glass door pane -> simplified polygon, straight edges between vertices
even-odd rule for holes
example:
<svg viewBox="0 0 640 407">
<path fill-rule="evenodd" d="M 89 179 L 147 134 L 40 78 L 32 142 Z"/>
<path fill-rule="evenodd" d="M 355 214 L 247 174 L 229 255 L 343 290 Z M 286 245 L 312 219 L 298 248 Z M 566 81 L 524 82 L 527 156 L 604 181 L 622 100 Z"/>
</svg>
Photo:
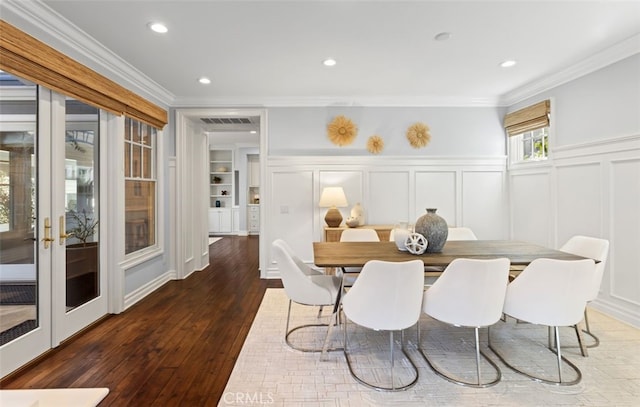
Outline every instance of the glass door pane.
<svg viewBox="0 0 640 407">
<path fill-rule="evenodd" d="M 65 104 L 66 127 L 65 132 L 65 189 L 64 200 L 65 204 L 66 260 L 66 310 L 69 311 L 97 297 L 100 293 L 98 230 L 99 224 L 98 168 L 99 148 L 99 115 L 98 109 L 73 99 L 67 98 Z"/>
<path fill-rule="evenodd" d="M 36 202 L 37 196 L 36 145 L 37 88 L 34 84 L 0 71 L 0 347 L 13 341 L 33 330 L 39 326 L 37 302 L 38 294 L 37 251 L 36 212 Z"/>
</svg>

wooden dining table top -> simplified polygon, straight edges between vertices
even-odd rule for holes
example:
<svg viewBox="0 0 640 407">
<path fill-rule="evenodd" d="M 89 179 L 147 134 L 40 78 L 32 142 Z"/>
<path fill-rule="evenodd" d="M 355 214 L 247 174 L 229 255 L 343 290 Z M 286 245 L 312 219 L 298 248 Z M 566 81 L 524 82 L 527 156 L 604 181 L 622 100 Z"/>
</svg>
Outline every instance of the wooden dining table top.
<svg viewBox="0 0 640 407">
<path fill-rule="evenodd" d="M 548 258 L 562 260 L 574 260 L 585 259 L 583 257 L 526 242 L 507 240 L 467 240 L 463 241 L 447 241 L 441 253 L 426 253 L 419 255 L 414 255 L 406 251 L 400 251 L 393 242 L 313 242 L 314 264 L 319 267 L 362 267 L 368 260 L 378 260 L 398 262 L 420 259 L 424 262 L 425 266 L 439 266 L 444 267 L 457 258 L 488 259 L 504 257 L 509 258 L 512 265 L 527 265 L 535 259 L 540 258 Z"/>
</svg>

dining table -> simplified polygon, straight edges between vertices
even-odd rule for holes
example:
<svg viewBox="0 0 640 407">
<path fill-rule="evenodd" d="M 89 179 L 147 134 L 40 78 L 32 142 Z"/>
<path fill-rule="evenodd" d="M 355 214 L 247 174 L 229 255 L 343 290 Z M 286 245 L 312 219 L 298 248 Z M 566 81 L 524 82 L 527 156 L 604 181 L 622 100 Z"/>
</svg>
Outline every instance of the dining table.
<svg viewBox="0 0 640 407">
<path fill-rule="evenodd" d="M 314 264 L 318 267 L 332 268 L 337 267 L 362 267 L 368 260 L 377 260 L 397 262 L 419 259 L 427 266 L 440 267 L 444 268 L 456 258 L 487 259 L 505 257 L 509 259 L 512 266 L 525 266 L 538 258 L 547 258 L 561 260 L 576 260 L 585 259 L 583 257 L 528 242 L 512 240 L 462 240 L 458 241 L 447 241 L 441 252 L 435 253 L 412 254 L 407 251 L 399 250 L 394 242 L 313 242 Z"/>
<path fill-rule="evenodd" d="M 399 250 L 395 243 L 390 241 L 368 242 L 313 242 L 314 264 L 318 267 L 324 267 L 328 269 L 344 268 L 362 268 L 369 260 L 378 260 L 396 262 L 408 261 L 418 259 L 423 261 L 425 269 L 437 270 L 435 274 L 440 274 L 452 261 L 458 258 L 480 259 L 509 258 L 512 269 L 520 270 L 537 258 L 547 258 L 559 260 L 580 260 L 584 257 L 523 241 L 509 240 L 459 240 L 446 242 L 441 252 L 433 253 L 413 254 L 408 251 Z M 333 320 L 329 325 L 323 346 L 321 359 L 325 358 L 329 339 L 333 325 Z M 335 307 L 340 307 L 338 299 Z"/>
</svg>

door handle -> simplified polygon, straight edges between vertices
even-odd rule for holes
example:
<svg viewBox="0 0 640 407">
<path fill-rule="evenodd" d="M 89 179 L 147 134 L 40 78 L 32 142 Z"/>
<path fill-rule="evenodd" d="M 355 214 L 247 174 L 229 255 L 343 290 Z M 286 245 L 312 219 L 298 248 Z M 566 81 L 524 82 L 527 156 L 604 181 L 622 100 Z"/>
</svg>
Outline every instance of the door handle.
<svg viewBox="0 0 640 407">
<path fill-rule="evenodd" d="M 65 231 L 65 215 L 63 215 L 59 217 L 59 240 L 60 238 L 59 244 L 63 246 L 64 246 L 65 242 L 65 239 L 67 239 L 75 235 L 74 234 L 73 232 L 67 233 Z"/>
<path fill-rule="evenodd" d="M 44 221 L 44 237 L 42 240 L 44 243 L 44 249 L 48 249 L 50 245 L 50 242 L 54 242 L 56 240 L 51 238 L 51 227 L 50 218 L 46 217 Z"/>
</svg>

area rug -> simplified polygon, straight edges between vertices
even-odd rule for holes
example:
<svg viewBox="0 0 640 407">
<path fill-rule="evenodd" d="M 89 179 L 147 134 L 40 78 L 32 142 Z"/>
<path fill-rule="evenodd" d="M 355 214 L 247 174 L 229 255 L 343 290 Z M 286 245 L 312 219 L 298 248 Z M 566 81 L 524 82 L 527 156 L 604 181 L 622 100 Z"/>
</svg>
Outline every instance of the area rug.
<svg viewBox="0 0 640 407">
<path fill-rule="evenodd" d="M 0 346 L 10 342 L 19 337 L 29 332 L 37 327 L 36 320 L 27 320 L 7 330 L 0 333 Z"/>
<path fill-rule="evenodd" d="M 510 370 L 499 361 L 486 346 L 486 329 L 481 330 L 481 347 L 502 369 L 502 381 L 495 386 L 483 389 L 463 387 L 444 380 L 434 373 L 417 351 L 415 329 L 406 330 L 405 337 L 406 349 L 418 367 L 420 376 L 417 384 L 409 390 L 393 393 L 378 392 L 358 384 L 351 376 L 341 351 L 330 352 L 324 362 L 318 353 L 297 352 L 285 344 L 284 337 L 288 299 L 283 289 L 268 289 L 265 295 L 218 406 L 265 404 L 276 406 L 480 406 L 547 406 L 565 405 L 600 406 L 604 405 L 635 406 L 640 396 L 640 351 L 640 330 L 621 323 L 603 314 L 590 310 L 590 325 L 600 334 L 601 346 L 589 350 L 591 356 L 583 358 L 576 347 L 563 348 L 563 354 L 579 366 L 583 374 L 582 382 L 575 386 L 559 387 L 534 382 Z M 423 329 L 422 342 L 430 356 L 446 370 L 471 381 L 475 374 L 473 329 L 450 327 L 423 315 L 421 322 Z M 492 341 L 508 357 L 520 367 L 535 372 L 556 372 L 555 355 L 546 350 L 547 328 L 509 321 L 492 327 Z M 383 382 L 388 379 L 389 337 L 387 332 L 371 332 L 349 324 L 349 338 L 356 365 L 362 375 Z M 292 326 L 317 321 L 317 308 L 293 304 Z M 324 338 L 324 328 L 290 337 L 295 343 L 319 346 Z M 396 355 L 396 379 L 405 380 L 408 365 L 399 351 Z M 561 332 L 561 343 L 568 346 L 576 345 L 574 330 L 567 328 Z M 341 346 L 342 334 L 337 328 L 331 340 L 331 347 Z M 490 378 L 491 371 L 484 362 L 481 369 Z M 329 315 L 321 317 L 325 322 Z M 572 373 L 565 369 L 565 375 Z"/>
<path fill-rule="evenodd" d="M 221 237 L 209 237 L 209 245 L 213 244 L 213 243 L 217 242 L 223 238 Z"/>
<path fill-rule="evenodd" d="M 31 305 L 35 304 L 36 292 L 36 284 L 0 284 L 0 305 Z"/>
</svg>

